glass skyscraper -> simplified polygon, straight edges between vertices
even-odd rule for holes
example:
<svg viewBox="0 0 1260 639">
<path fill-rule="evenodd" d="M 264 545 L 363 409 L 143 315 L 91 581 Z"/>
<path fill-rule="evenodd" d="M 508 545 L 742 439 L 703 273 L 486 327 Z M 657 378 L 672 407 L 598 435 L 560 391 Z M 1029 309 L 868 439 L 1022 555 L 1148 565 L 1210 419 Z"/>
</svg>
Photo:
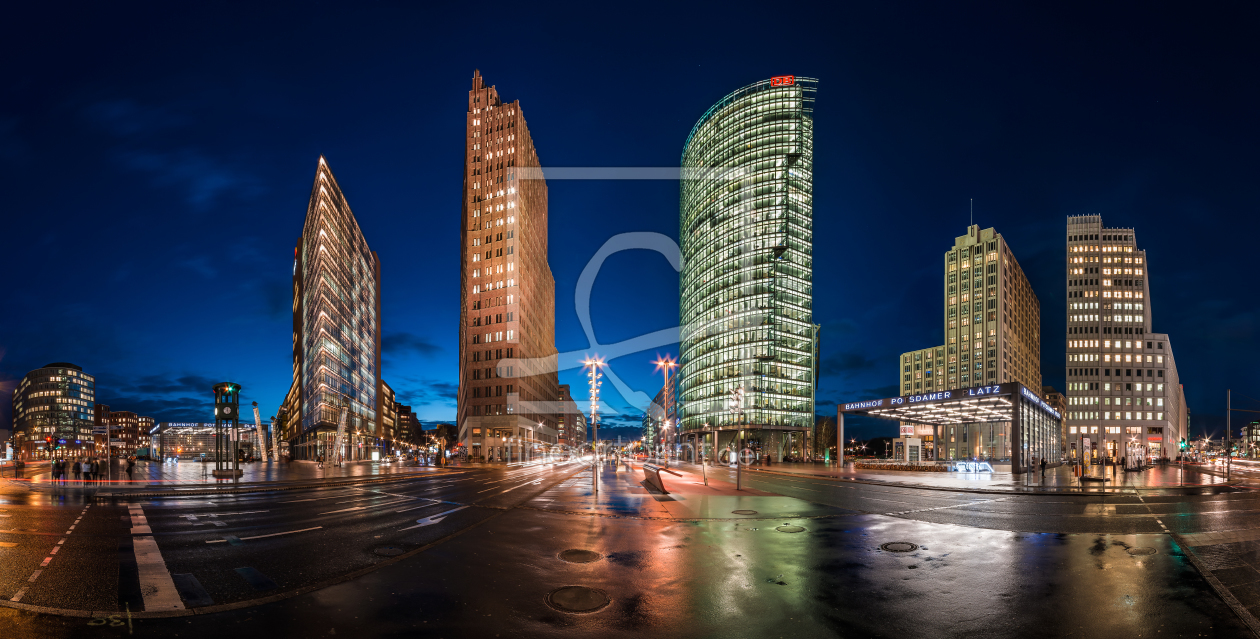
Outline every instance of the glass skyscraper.
<svg viewBox="0 0 1260 639">
<path fill-rule="evenodd" d="M 737 439 L 774 458 L 805 451 L 806 437 L 814 424 L 816 326 L 812 319 L 812 183 L 813 105 L 817 80 L 781 75 L 733 91 L 708 110 L 694 126 L 684 147 L 680 215 L 680 236 L 683 259 L 680 288 L 681 354 L 678 395 L 680 441 L 723 449 Z"/>
</svg>

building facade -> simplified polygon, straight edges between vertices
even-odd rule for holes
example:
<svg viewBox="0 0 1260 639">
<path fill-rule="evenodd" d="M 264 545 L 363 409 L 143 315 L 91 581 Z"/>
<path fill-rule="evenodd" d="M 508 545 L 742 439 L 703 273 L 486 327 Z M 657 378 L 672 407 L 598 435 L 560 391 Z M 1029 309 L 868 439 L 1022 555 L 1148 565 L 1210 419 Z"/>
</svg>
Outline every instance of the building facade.
<svg viewBox="0 0 1260 639">
<path fill-rule="evenodd" d="M 1069 216 L 1066 229 L 1067 347 L 1067 424 L 1070 458 L 1098 461 L 1103 458 L 1117 461 L 1135 446 L 1151 457 L 1176 457 L 1180 439 L 1186 436 L 1186 408 L 1169 336 L 1152 332 L 1149 263 L 1145 251 L 1137 247 L 1134 229 L 1105 227 L 1099 215 Z"/>
<path fill-rule="evenodd" d="M 494 86 L 488 86 L 475 70 L 468 99 L 461 221 L 461 302 L 459 336 L 460 373 L 457 406 L 458 439 L 472 459 L 503 458 L 505 446 L 550 447 L 559 443 L 558 418 L 563 411 L 557 401 L 559 394 L 554 333 L 555 304 L 554 281 L 548 262 L 547 186 L 538 171 L 539 159 L 518 101 L 503 103 Z"/>
<path fill-rule="evenodd" d="M 942 267 L 944 345 L 902 353 L 897 364 L 902 395 L 930 394 L 950 390 L 1017 382 L 1027 389 L 1041 389 L 1040 358 L 1040 311 L 1038 299 L 1005 238 L 994 229 L 970 225 L 967 234 L 956 238 L 953 246 L 944 253 Z M 1007 464 L 1010 458 L 1010 446 L 994 441 L 973 445 L 985 432 L 995 437 L 1010 425 L 980 423 L 966 432 L 959 426 L 948 426 L 943 434 L 935 425 L 902 423 L 900 435 L 922 438 L 926 457 L 949 461 L 963 455 Z M 966 439 L 968 446 L 959 446 Z"/>
<path fill-rule="evenodd" d="M 330 455 L 343 411 L 347 419 L 341 454 L 348 460 L 365 459 L 385 441 L 387 424 L 383 420 L 380 339 L 380 257 L 370 248 L 345 197 L 325 158 L 320 156 L 301 237 L 296 244 L 293 274 L 293 363 L 294 386 L 300 397 L 293 398 L 298 415 L 289 415 L 286 428 L 290 434 L 290 455 L 298 460 Z"/>
<path fill-rule="evenodd" d="M 562 409 L 558 415 L 558 421 L 559 443 L 565 447 L 579 449 L 587 443 L 586 420 L 580 408 L 571 396 L 571 390 L 569 384 L 561 384 L 558 386 L 559 392 L 559 399 Z"/>
<path fill-rule="evenodd" d="M 673 380 L 672 376 L 668 383 L 663 385 L 646 409 L 643 422 L 643 444 L 647 450 L 664 450 L 666 446 L 675 443 L 675 438 L 678 434 L 678 409 Z"/>
<path fill-rule="evenodd" d="M 1028 388 L 1041 389 L 1039 329 L 1040 325 L 1039 301 L 1004 237 L 992 228 L 981 230 L 978 225 L 971 225 L 967 235 L 956 238 L 954 246 L 945 253 L 943 268 L 943 326 L 946 343 L 940 346 L 902 353 L 898 364 L 902 393 L 915 394 L 1016 381 Z"/>
<path fill-rule="evenodd" d="M 93 433 L 95 402 L 95 379 L 75 364 L 61 362 L 49 364 L 26 374 L 15 387 L 12 398 L 13 439 L 14 455 L 23 460 L 49 459 L 56 457 L 78 457 L 95 452 Z"/>
<path fill-rule="evenodd" d="M 817 80 L 782 75 L 748 85 L 724 97 L 698 120 L 686 141 L 682 156 L 683 176 L 680 203 L 680 235 L 683 264 L 680 281 L 680 369 L 677 375 L 679 441 L 712 451 L 740 442 L 781 459 L 784 447 L 804 440 L 814 425 L 816 331 L 812 314 L 812 241 L 813 109 Z"/>
<path fill-rule="evenodd" d="M 216 454 L 215 423 L 170 423 L 164 422 L 157 425 L 151 435 L 152 456 L 162 459 L 203 459 L 214 461 Z M 261 457 L 261 451 L 255 450 L 255 427 L 245 428 L 242 424 L 238 446 L 242 458 Z M 229 459 L 233 447 L 230 431 L 219 436 L 219 450 L 227 450 Z"/>
</svg>

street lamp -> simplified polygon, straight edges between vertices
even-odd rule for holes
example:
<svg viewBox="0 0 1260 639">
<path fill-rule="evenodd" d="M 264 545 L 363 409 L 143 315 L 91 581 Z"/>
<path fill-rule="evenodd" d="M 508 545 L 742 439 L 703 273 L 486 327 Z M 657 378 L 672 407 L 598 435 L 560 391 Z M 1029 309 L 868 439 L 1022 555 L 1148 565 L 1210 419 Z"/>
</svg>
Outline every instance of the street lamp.
<svg viewBox="0 0 1260 639">
<path fill-rule="evenodd" d="M 666 437 L 665 441 L 666 447 L 666 466 L 668 466 L 669 452 L 669 447 L 668 430 L 670 425 L 669 414 L 669 407 L 671 403 L 671 392 L 669 384 L 671 370 L 678 366 L 677 362 L 668 355 L 662 358 L 658 356 L 658 359 L 654 362 L 656 369 L 664 372 L 664 378 L 663 397 L 664 405 L 662 409 L 666 418 L 665 423 Z"/>
<path fill-rule="evenodd" d="M 739 426 L 744 396 L 744 389 L 741 385 L 732 390 L 729 409 L 735 422 L 737 437 L 738 439 Z M 742 477 L 740 459 L 740 445 L 737 440 L 732 440 L 736 443 L 732 447 L 735 457 L 737 485 L 737 490 L 742 490 Z"/>
<path fill-rule="evenodd" d="M 602 372 L 599 371 L 605 364 L 601 358 L 597 356 L 585 359 L 582 363 L 587 372 L 590 400 L 590 423 L 592 428 L 593 438 L 592 480 L 593 492 L 598 493 L 598 448 L 599 444 L 598 435 L 599 413 L 599 389 L 601 385 Z"/>
</svg>

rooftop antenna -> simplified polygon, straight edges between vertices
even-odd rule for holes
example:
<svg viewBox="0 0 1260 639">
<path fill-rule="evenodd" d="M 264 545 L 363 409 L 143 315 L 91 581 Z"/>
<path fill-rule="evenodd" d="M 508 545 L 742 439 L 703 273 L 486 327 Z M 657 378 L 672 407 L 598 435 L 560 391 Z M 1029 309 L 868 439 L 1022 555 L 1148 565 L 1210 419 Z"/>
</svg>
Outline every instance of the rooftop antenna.
<svg viewBox="0 0 1260 639">
<path fill-rule="evenodd" d="M 971 220 L 969 226 L 974 225 L 974 198 L 970 198 L 970 212 Z"/>
</svg>

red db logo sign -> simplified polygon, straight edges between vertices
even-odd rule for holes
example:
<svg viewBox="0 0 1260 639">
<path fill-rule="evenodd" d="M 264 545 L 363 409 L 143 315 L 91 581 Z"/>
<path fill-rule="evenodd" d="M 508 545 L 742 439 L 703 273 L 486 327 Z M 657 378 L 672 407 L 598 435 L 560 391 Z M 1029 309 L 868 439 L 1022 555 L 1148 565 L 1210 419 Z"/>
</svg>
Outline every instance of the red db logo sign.
<svg viewBox="0 0 1260 639">
<path fill-rule="evenodd" d="M 795 77 L 791 75 L 786 76 L 777 76 L 771 78 L 771 86 L 774 87 L 794 85 Z"/>
</svg>

